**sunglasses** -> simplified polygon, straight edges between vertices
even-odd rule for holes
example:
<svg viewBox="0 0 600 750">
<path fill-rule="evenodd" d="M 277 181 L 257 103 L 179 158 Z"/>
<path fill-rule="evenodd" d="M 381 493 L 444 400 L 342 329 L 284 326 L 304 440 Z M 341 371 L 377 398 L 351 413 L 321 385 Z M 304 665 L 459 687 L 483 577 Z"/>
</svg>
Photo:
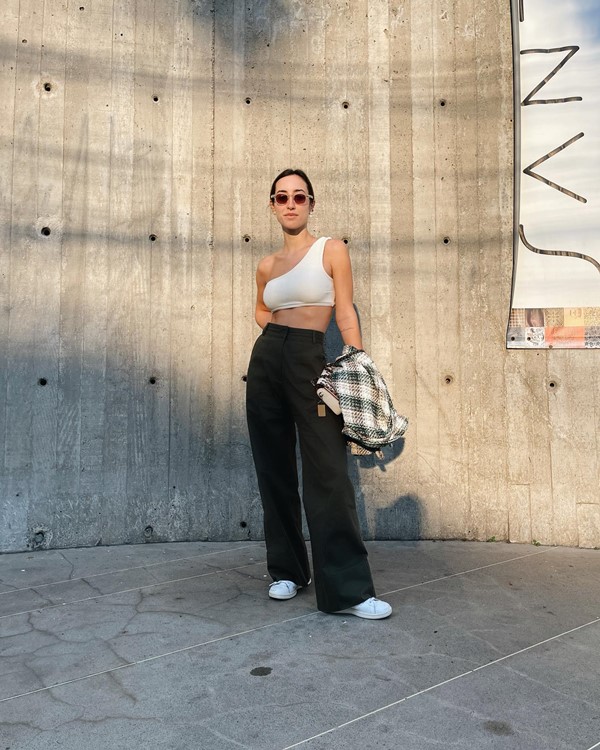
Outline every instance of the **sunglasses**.
<svg viewBox="0 0 600 750">
<path fill-rule="evenodd" d="M 295 205 L 302 206 L 306 204 L 308 200 L 313 200 L 313 196 L 302 193 L 297 193 L 289 196 L 285 193 L 278 193 L 270 197 L 277 205 L 282 206 L 287 205 L 291 197 Z"/>
</svg>

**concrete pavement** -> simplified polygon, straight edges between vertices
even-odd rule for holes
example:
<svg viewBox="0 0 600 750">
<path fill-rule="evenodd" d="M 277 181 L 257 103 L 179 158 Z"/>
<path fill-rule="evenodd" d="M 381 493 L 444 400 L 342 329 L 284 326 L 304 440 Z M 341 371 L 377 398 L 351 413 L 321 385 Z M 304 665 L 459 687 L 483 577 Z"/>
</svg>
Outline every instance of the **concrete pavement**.
<svg viewBox="0 0 600 750">
<path fill-rule="evenodd" d="M 284 750 L 299 747 L 315 750 L 466 748 L 520 750 L 589 750 L 600 747 L 600 551 L 484 542 L 368 542 L 378 594 L 394 606 L 394 615 L 382 622 L 316 612 L 312 587 L 284 603 L 268 599 L 264 544 L 259 542 L 158 544 L 21 553 L 0 556 L 0 750 L 23 750 L 31 748 L 95 749 Z"/>
</svg>

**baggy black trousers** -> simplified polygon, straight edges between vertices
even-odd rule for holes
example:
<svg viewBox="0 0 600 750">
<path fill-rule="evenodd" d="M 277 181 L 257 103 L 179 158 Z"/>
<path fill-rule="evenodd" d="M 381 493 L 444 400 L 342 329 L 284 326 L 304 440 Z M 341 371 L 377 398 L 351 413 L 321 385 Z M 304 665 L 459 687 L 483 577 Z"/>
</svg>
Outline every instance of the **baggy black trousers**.
<svg viewBox="0 0 600 750">
<path fill-rule="evenodd" d="M 367 554 L 360 532 L 353 487 L 348 475 L 346 445 L 342 432 L 342 418 L 326 408 L 324 417 L 317 414 L 319 401 L 312 381 L 319 376 L 325 364 L 322 332 L 268 324 L 254 345 L 247 375 L 247 418 L 251 443 L 263 507 L 268 572 L 274 580 L 290 580 L 302 586 L 307 585 L 311 577 L 306 547 L 302 532 L 301 513 L 296 456 L 296 426 L 298 431 L 302 464 L 303 502 L 310 534 L 317 605 L 323 612 L 334 612 L 357 604 L 375 595 Z"/>
</svg>

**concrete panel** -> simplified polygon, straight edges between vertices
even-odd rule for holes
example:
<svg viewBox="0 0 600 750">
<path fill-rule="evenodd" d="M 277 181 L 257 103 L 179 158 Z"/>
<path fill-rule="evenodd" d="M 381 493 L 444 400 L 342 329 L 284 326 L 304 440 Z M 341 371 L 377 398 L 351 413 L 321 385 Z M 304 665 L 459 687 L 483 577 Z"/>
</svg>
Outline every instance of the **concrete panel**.
<svg viewBox="0 0 600 750">
<path fill-rule="evenodd" d="M 305 167 L 313 180 L 317 199 L 312 230 L 346 239 L 355 271 L 355 295 L 366 347 L 381 368 L 399 410 L 411 419 L 408 435 L 378 458 L 349 459 L 365 537 L 491 539 L 600 547 L 599 351 L 506 351 L 504 341 L 512 271 L 512 58 L 509 2 L 498 0 L 417 3 L 267 0 L 135 0 L 98 0 L 73 6 L 58 0 L 6 0 L 0 12 L 0 96 L 4 104 L 0 146 L 0 550 L 198 539 L 225 540 L 261 539 L 262 519 L 245 423 L 243 377 L 257 329 L 253 319 L 255 267 L 281 240 L 267 206 L 272 176 L 287 166 Z"/>
</svg>

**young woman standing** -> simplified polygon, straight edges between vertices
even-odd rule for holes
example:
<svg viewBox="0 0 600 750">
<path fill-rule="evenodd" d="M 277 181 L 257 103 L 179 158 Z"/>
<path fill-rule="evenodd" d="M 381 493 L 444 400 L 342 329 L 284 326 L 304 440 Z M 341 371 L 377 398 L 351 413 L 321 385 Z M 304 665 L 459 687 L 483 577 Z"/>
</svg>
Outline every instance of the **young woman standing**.
<svg viewBox="0 0 600 750">
<path fill-rule="evenodd" d="M 342 420 L 319 401 L 312 381 L 319 376 L 325 364 L 323 342 L 333 309 L 344 343 L 362 349 L 361 333 L 353 302 L 353 286 L 350 259 L 344 242 L 324 237 L 317 239 L 308 231 L 309 216 L 315 206 L 314 193 L 309 179 L 303 171 L 287 169 L 275 178 L 270 193 L 270 206 L 283 231 L 283 248 L 259 262 L 256 277 L 257 286 L 256 319 L 263 332 L 254 345 L 247 376 L 247 419 L 263 508 L 268 570 L 272 578 L 268 596 L 275 599 L 290 599 L 311 581 L 308 557 L 303 537 L 296 457 L 296 428 L 299 437 L 302 466 L 303 502 L 310 534 L 317 605 L 323 612 L 351 614 L 368 619 L 381 619 L 391 615 L 391 605 L 376 599 L 367 554 L 360 532 L 353 488 L 347 472 L 346 445 L 342 430 Z"/>
</svg>

